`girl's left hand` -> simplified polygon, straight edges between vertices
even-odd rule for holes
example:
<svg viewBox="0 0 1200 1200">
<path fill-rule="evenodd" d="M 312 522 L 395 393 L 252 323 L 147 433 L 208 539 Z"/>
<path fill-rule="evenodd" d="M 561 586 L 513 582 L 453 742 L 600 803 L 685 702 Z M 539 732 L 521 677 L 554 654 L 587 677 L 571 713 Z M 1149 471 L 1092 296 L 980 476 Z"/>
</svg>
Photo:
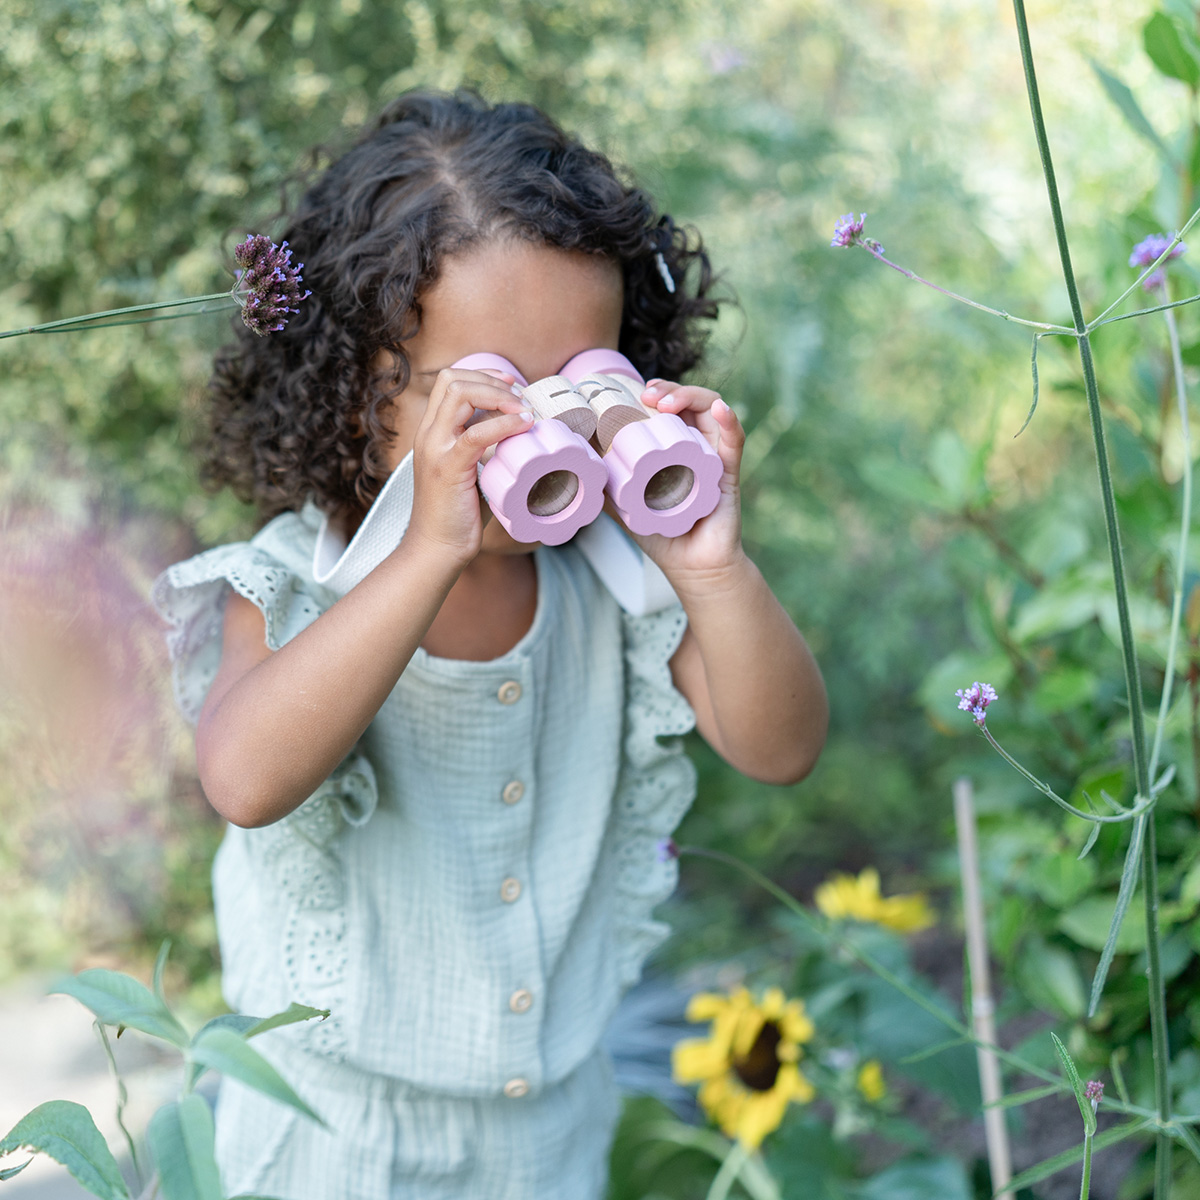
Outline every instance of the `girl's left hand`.
<svg viewBox="0 0 1200 1200">
<path fill-rule="evenodd" d="M 740 466 L 745 440 L 745 433 L 735 413 L 715 391 L 697 386 L 686 386 L 659 379 L 651 379 L 641 395 L 642 403 L 661 412 L 673 412 L 704 436 L 720 456 L 724 468 L 720 483 L 720 497 L 714 512 L 696 523 L 688 533 L 674 538 L 657 535 L 631 535 L 678 589 L 694 573 L 697 582 L 703 582 L 703 576 L 735 566 L 744 555 L 741 540 L 740 489 Z"/>
</svg>

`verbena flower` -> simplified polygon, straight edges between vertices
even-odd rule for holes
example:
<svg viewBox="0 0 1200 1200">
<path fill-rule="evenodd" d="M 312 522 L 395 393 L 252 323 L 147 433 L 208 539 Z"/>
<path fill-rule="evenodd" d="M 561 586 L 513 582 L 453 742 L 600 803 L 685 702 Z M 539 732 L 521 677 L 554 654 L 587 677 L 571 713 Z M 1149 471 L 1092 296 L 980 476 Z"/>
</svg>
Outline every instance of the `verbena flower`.
<svg viewBox="0 0 1200 1200">
<path fill-rule="evenodd" d="M 883 1075 L 881 1063 L 877 1060 L 873 1059 L 864 1063 L 857 1073 L 856 1082 L 857 1088 L 867 1102 L 876 1103 L 883 1099 L 887 1091 Z"/>
<path fill-rule="evenodd" d="M 1099 1103 L 1103 1097 L 1104 1091 L 1104 1084 L 1098 1080 L 1090 1080 L 1085 1087 L 1085 1096 L 1091 1102 L 1094 1112 L 1098 1107 Z"/>
<path fill-rule="evenodd" d="M 922 893 L 903 894 L 885 898 L 880 895 L 880 876 L 875 868 L 865 868 L 857 878 L 844 874 L 837 874 L 816 889 L 814 899 L 816 906 L 825 916 L 835 920 L 847 919 L 876 924 L 900 933 L 918 932 L 935 924 L 935 917 Z"/>
<path fill-rule="evenodd" d="M 1135 246 L 1129 258 L 1129 267 L 1134 268 L 1148 266 L 1160 257 L 1174 239 L 1175 233 L 1158 233 L 1149 235 Z M 1162 266 L 1142 281 L 1143 289 L 1149 291 L 1165 283 L 1165 273 Z M 1172 248 L 1164 264 L 1182 256 L 1187 250 L 1186 243 L 1181 242 Z"/>
<path fill-rule="evenodd" d="M 239 268 L 236 294 L 242 306 L 242 318 L 247 327 L 260 336 L 284 329 L 288 313 L 299 313 L 296 305 L 312 293 L 308 290 L 300 292 L 302 263 L 293 265 L 287 241 L 278 246 L 264 235 L 250 235 L 235 248 L 234 256 Z"/>
<path fill-rule="evenodd" d="M 807 1103 L 816 1092 L 797 1065 L 802 1055 L 801 1044 L 811 1040 L 815 1030 L 800 1000 L 787 1000 L 780 988 L 769 988 L 757 1003 L 746 988 L 739 988 L 727 996 L 701 992 L 690 999 L 686 1014 L 688 1021 L 712 1021 L 708 1038 L 683 1040 L 674 1047 L 671 1070 L 677 1083 L 701 1083 L 697 1099 L 725 1134 L 753 1150 L 781 1123 L 790 1102 Z"/>
<path fill-rule="evenodd" d="M 833 238 L 830 243 L 833 248 L 860 245 L 879 257 L 884 253 L 884 247 L 876 240 L 862 236 L 867 213 L 860 213 L 857 217 L 852 213 L 847 213 L 838 219 L 835 225 Z"/>
<path fill-rule="evenodd" d="M 955 694 L 959 698 L 958 708 L 963 711 L 970 712 L 976 724 L 981 727 L 985 725 L 987 707 L 998 698 L 995 690 L 991 685 L 977 681 L 967 689 L 958 689 Z"/>
<path fill-rule="evenodd" d="M 659 841 L 657 847 L 657 857 L 660 862 L 667 862 L 679 858 L 679 849 L 677 844 L 673 838 L 666 838 Z"/>
</svg>

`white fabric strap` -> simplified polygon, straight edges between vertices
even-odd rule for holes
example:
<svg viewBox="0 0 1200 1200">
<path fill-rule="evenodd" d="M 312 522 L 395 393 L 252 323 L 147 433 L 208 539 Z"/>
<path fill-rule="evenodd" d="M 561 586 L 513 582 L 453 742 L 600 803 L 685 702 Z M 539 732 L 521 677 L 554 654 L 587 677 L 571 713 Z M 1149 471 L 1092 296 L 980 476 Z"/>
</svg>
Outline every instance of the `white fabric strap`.
<svg viewBox="0 0 1200 1200">
<path fill-rule="evenodd" d="M 358 584 L 398 546 L 410 522 L 413 497 L 413 457 L 411 451 L 388 479 L 348 546 L 327 515 L 323 516 L 314 549 L 313 568 L 314 581 L 341 597 Z M 598 577 L 625 611 L 634 616 L 642 616 L 663 610 L 679 601 L 663 573 L 606 513 L 597 520 L 579 532 L 573 541 Z"/>
</svg>

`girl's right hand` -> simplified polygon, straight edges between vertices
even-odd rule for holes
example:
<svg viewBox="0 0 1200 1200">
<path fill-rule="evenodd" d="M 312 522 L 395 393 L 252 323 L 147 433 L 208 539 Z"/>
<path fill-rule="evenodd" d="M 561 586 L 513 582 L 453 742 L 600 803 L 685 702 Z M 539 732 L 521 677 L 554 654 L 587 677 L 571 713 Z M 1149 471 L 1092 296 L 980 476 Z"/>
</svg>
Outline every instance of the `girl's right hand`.
<svg viewBox="0 0 1200 1200">
<path fill-rule="evenodd" d="M 534 413 L 511 389 L 515 381 L 511 376 L 448 367 L 438 373 L 414 437 L 414 502 L 406 539 L 419 539 L 439 550 L 444 548 L 464 566 L 479 553 L 484 523 L 477 483 L 478 465 L 487 450 L 505 438 L 529 429 Z M 477 410 L 497 414 L 492 418 L 473 421 Z"/>
</svg>

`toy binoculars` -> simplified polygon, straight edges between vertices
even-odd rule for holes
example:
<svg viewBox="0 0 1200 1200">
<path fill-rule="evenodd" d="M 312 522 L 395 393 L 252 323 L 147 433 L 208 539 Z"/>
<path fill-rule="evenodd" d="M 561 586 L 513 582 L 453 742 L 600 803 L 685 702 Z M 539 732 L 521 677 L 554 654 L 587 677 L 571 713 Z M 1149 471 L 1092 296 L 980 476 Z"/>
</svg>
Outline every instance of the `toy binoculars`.
<svg viewBox="0 0 1200 1200">
<path fill-rule="evenodd" d="M 675 537 L 685 533 L 716 508 L 723 466 L 707 439 L 673 413 L 655 413 L 639 401 L 645 383 L 630 361 L 615 350 L 597 349 L 578 354 L 556 374 L 529 384 L 511 363 L 494 353 L 471 354 L 453 365 L 462 368 L 513 374 L 536 418 L 531 429 L 504 439 L 480 470 L 479 485 L 495 517 L 516 541 L 561 545 L 600 515 L 606 491 L 620 517 L 631 532 Z"/>
</svg>

